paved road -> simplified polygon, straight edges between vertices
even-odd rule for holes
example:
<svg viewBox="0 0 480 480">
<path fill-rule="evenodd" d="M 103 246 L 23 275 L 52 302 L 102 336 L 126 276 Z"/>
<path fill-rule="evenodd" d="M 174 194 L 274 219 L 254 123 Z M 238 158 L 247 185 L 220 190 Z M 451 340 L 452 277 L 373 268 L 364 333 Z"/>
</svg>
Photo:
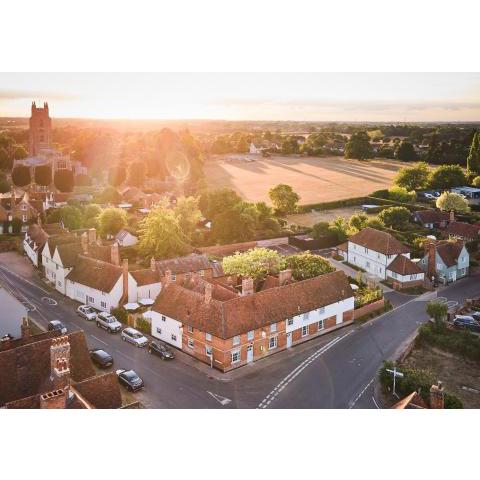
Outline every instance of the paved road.
<svg viewBox="0 0 480 480">
<path fill-rule="evenodd" d="M 376 408 L 371 397 L 371 382 L 384 359 L 391 358 L 403 343 L 409 339 L 421 323 L 428 320 L 425 312 L 426 298 L 398 297 L 395 309 L 376 320 L 361 326 L 356 325 L 334 332 L 231 372 L 222 381 L 211 376 L 206 368 L 197 369 L 183 362 L 180 355 L 174 361 L 166 362 L 151 356 L 144 350 L 122 342 L 118 334 L 109 334 L 76 315 L 75 310 L 78 304 L 50 289 L 34 277 L 27 279 L 12 271 L 0 263 L 0 283 L 15 294 L 20 300 L 27 301 L 36 308 L 30 316 L 44 327 L 50 319 L 62 319 L 70 330 L 84 329 L 89 347 L 103 347 L 114 356 L 116 368 L 133 368 L 145 379 L 146 389 L 135 396 L 149 408 Z M 480 277 L 470 277 L 442 290 L 439 295 L 455 301 L 480 295 Z M 53 298 L 58 305 L 48 305 L 42 297 Z"/>
</svg>

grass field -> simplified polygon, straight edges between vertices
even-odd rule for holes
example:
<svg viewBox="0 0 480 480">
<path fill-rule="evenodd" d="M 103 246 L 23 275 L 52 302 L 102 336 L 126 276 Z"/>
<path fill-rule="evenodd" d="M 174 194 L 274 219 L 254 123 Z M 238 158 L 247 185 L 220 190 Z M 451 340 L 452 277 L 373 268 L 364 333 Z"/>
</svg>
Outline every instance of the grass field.
<svg viewBox="0 0 480 480">
<path fill-rule="evenodd" d="M 390 187 L 392 180 L 402 163 L 397 161 L 381 159 L 362 162 L 354 160 L 346 160 L 342 157 L 297 157 L 275 156 L 268 158 L 257 156 L 235 154 L 237 155 L 217 155 L 205 163 L 204 170 L 209 188 L 217 188 L 226 187 L 234 189 L 245 199 L 251 201 L 268 201 L 268 189 L 280 183 L 290 184 L 301 196 L 300 204 L 306 204 L 324 202 L 362 196 L 377 190 Z M 245 158 L 254 158 L 254 161 L 246 161 Z"/>
</svg>

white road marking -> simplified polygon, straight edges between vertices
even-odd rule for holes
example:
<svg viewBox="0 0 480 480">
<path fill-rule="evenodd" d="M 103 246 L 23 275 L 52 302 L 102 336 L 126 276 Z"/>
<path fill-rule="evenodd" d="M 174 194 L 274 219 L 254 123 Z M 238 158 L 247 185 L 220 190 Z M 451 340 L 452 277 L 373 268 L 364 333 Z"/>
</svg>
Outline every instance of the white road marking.
<svg viewBox="0 0 480 480">
<path fill-rule="evenodd" d="M 109 345 L 107 343 L 101 340 L 95 336 L 91 334 L 90 336 L 97 341 L 105 345 Z M 71 323 L 73 323 L 72 321 Z"/>
<path fill-rule="evenodd" d="M 381 409 L 380 408 L 374 397 L 375 396 L 372 396 L 372 400 L 375 405 L 377 409 Z"/>
<path fill-rule="evenodd" d="M 215 394 L 209 391 L 206 392 L 213 397 L 216 400 L 223 406 L 227 405 L 227 404 L 231 403 L 231 399 L 229 399 L 226 397 L 220 396 L 222 395 Z"/>
<path fill-rule="evenodd" d="M 353 401 L 349 402 L 349 409 L 353 408 L 357 402 L 369 387 L 375 379 L 375 377 L 373 377 L 370 381 L 357 396 Z"/>
<path fill-rule="evenodd" d="M 57 306 L 58 304 L 58 302 L 52 298 L 50 297 L 42 297 L 41 300 L 46 304 L 52 306 Z"/>
<path fill-rule="evenodd" d="M 347 336 L 354 332 L 352 330 L 340 337 L 336 337 L 331 341 L 316 351 L 301 363 L 285 377 L 279 383 L 260 403 L 257 408 L 266 408 L 288 384 L 292 381 L 311 363 L 328 350 Z"/>
<path fill-rule="evenodd" d="M 118 350 L 114 350 L 118 353 L 129 360 L 133 362 L 135 362 L 135 360 L 131 357 L 130 357 L 122 352 Z"/>
<path fill-rule="evenodd" d="M 2 265 L 0 265 L 0 269 L 5 271 L 14 276 L 18 278 L 32 286 L 38 289 L 47 295 L 48 295 L 52 292 L 50 292 L 44 289 L 38 285 L 30 281 L 24 277 L 10 270 L 9 270 Z"/>
</svg>

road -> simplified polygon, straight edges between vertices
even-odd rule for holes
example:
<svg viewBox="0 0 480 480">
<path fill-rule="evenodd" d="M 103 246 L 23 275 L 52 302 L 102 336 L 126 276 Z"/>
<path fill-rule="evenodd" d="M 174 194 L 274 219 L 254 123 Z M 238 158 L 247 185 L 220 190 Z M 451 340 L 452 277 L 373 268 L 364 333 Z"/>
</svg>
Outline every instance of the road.
<svg viewBox="0 0 480 480">
<path fill-rule="evenodd" d="M 122 341 L 119 334 L 110 334 L 76 315 L 77 303 L 50 289 L 34 276 L 26 278 L 0 263 L 0 283 L 22 301 L 29 302 L 35 309 L 31 314 L 32 319 L 44 327 L 53 319 L 61 319 L 71 331 L 83 329 L 90 348 L 103 348 L 114 356 L 116 368 L 133 368 L 145 381 L 145 390 L 134 395 L 148 408 L 376 408 L 372 395 L 373 380 L 383 360 L 393 357 L 395 353 L 414 333 L 421 323 L 428 320 L 425 310 L 428 297 L 395 296 L 394 309 L 373 321 L 339 330 L 231 372 L 219 380 L 220 374 L 211 375 L 203 364 L 197 368 L 181 360 L 186 354 L 179 352 L 175 360 L 167 362 L 151 356 L 145 351 Z M 438 293 L 449 300 L 461 302 L 465 299 L 480 295 L 480 276 L 463 279 Z M 44 298 L 54 299 L 53 304 Z"/>
</svg>

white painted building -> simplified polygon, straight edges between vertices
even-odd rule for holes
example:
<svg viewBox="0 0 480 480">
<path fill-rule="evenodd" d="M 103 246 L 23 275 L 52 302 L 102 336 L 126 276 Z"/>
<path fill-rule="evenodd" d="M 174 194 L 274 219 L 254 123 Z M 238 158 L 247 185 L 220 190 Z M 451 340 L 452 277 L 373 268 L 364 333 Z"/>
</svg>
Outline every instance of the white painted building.
<svg viewBox="0 0 480 480">
<path fill-rule="evenodd" d="M 145 313 L 143 317 L 149 318 L 151 322 L 151 330 L 152 336 L 172 345 L 180 349 L 182 348 L 182 338 L 183 332 L 182 323 L 174 319 L 160 313 L 154 311 L 150 311 Z"/>
<path fill-rule="evenodd" d="M 115 237 L 115 240 L 120 246 L 125 247 L 136 245 L 138 242 L 138 237 L 132 234 L 123 228 Z"/>
</svg>

